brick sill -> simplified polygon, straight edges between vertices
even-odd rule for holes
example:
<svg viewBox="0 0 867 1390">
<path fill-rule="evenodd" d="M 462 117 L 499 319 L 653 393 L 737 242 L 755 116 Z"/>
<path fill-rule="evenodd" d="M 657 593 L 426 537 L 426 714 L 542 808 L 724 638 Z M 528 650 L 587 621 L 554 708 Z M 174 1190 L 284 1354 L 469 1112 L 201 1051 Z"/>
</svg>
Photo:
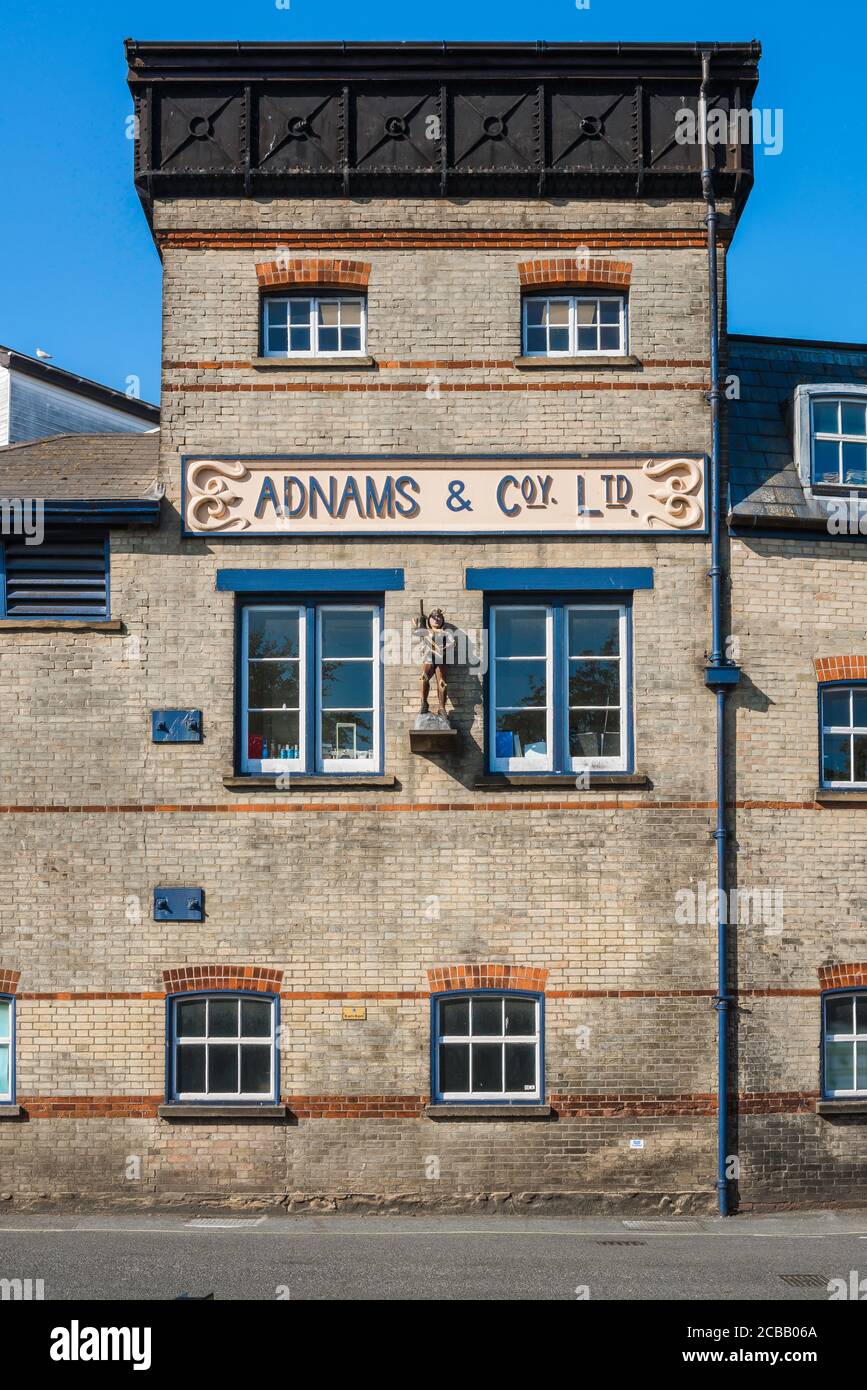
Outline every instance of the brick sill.
<svg viewBox="0 0 867 1390">
<path fill-rule="evenodd" d="M 487 1104 L 476 1105 L 446 1104 L 426 1105 L 424 1113 L 429 1119 L 437 1121 L 452 1120 L 534 1120 L 551 1118 L 553 1114 L 552 1107 L 542 1104 L 491 1105 Z"/>
<path fill-rule="evenodd" d="M 577 775 L 551 774 L 547 775 L 491 774 L 478 778 L 473 785 L 476 790 L 502 791 L 507 789 L 522 790 L 553 788 L 563 789 L 570 788 L 576 791 L 590 791 L 624 788 L 635 789 L 650 789 L 652 785 L 649 777 L 643 774 L 596 774 L 590 773 L 588 788 L 577 788 Z"/>
<path fill-rule="evenodd" d="M 0 632 L 56 632 L 69 631 L 100 632 L 110 634 L 125 634 L 125 624 L 120 620 L 36 619 L 13 619 L 0 619 Z"/>
<path fill-rule="evenodd" d="M 867 789 L 840 790 L 824 788 L 819 788 L 815 793 L 814 799 L 817 803 L 830 805 L 855 804 L 867 805 Z"/>
<path fill-rule="evenodd" d="M 370 370 L 377 366 L 376 360 L 370 355 L 351 357 L 336 356 L 332 357 L 285 357 L 257 357 L 252 359 L 251 366 L 255 369 L 294 371 L 326 370 L 331 371 L 342 370 Z"/>
<path fill-rule="evenodd" d="M 867 1117 L 867 1100 L 851 1099 L 841 1099 L 839 1100 L 825 1100 L 817 1102 L 816 1111 L 818 1115 L 828 1118 L 840 1116 L 860 1116 Z"/>
<path fill-rule="evenodd" d="M 295 776 L 289 773 L 290 785 L 280 787 L 276 786 L 277 776 L 240 776 L 226 773 L 223 777 L 223 784 L 227 789 L 240 791 L 257 790 L 286 793 L 298 790 L 325 790 L 333 793 L 343 789 L 389 789 L 398 787 L 397 777 L 391 775 L 347 776 L 331 775 L 314 776 L 304 775 Z"/>
<path fill-rule="evenodd" d="M 13 1119 L 20 1118 L 23 1112 L 21 1106 L 16 1104 L 0 1104 L 0 1122 L 4 1119 Z"/>
<path fill-rule="evenodd" d="M 284 1104 L 271 1103 L 263 1105 L 247 1104 L 180 1104 L 161 1104 L 157 1109 L 158 1118 L 165 1120 L 213 1119 L 281 1119 L 287 1117 L 288 1107 Z"/>
<path fill-rule="evenodd" d="M 514 359 L 514 366 L 521 370 L 550 370 L 591 371 L 595 369 L 632 371 L 642 368 L 641 359 L 631 355 L 599 355 L 601 356 L 551 357 L 519 356 Z"/>
</svg>

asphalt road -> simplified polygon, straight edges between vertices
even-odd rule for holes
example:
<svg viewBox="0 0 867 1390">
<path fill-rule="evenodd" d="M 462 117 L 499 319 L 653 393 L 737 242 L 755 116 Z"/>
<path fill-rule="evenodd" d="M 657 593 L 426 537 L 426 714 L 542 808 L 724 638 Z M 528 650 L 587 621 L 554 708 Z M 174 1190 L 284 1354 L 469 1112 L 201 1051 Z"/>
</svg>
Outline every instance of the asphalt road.
<svg viewBox="0 0 867 1390">
<path fill-rule="evenodd" d="M 867 1212 L 711 1219 L 577 1220 L 516 1217 L 379 1217 L 138 1214 L 24 1215 L 9 1212 L 0 1217 L 0 1279 L 42 1279 L 45 1300 L 168 1300 L 212 1294 L 216 1300 L 577 1300 L 785 1300 L 793 1303 L 828 1302 L 830 1279 L 867 1278 Z"/>
</svg>

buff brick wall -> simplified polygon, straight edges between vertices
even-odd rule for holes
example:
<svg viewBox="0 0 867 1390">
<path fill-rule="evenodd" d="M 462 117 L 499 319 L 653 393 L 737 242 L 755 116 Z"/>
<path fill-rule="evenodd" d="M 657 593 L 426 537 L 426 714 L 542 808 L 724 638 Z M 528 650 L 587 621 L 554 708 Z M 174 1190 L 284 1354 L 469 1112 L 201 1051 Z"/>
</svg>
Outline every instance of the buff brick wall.
<svg viewBox="0 0 867 1390">
<path fill-rule="evenodd" d="M 161 531 L 112 534 L 112 610 L 125 634 L 18 634 L 0 673 L 5 803 L 22 809 L 0 816 L 0 967 L 20 969 L 18 1087 L 28 1118 L 0 1124 L 0 1189 L 26 1201 L 100 1195 L 117 1202 L 231 1199 L 421 1203 L 506 1200 L 579 1206 L 587 1202 L 712 1204 L 714 1175 L 715 967 L 712 928 L 674 923 L 677 891 L 712 879 L 713 706 L 701 678 L 708 644 L 708 548 L 702 540 L 269 542 L 180 541 L 179 453 L 500 450 L 703 452 L 708 446 L 706 278 L 699 205 L 284 202 L 225 201 L 158 204 L 165 268 L 165 357 L 161 467 L 168 489 Z M 234 603 L 213 588 L 217 567 L 402 566 L 407 590 L 386 595 L 386 627 L 412 621 L 422 596 L 465 631 L 482 626 L 481 595 L 465 591 L 466 565 L 651 565 L 656 589 L 634 598 L 637 765 L 651 785 L 630 791 L 480 792 L 482 717 L 479 676 L 461 669 L 450 680 L 463 751 L 449 764 L 409 755 L 407 730 L 417 707 L 418 671 L 405 665 L 386 669 L 386 770 L 398 778 L 396 789 L 267 793 L 229 790 L 234 728 Z M 164 1085 L 163 969 L 214 960 L 282 968 L 282 1087 L 296 1122 L 170 1123 L 154 1118 Z M 556 1121 L 434 1123 L 421 1115 L 428 1088 L 429 968 L 475 960 L 547 969 L 546 1073 Z M 330 231 L 366 232 L 338 252 L 370 262 L 370 352 L 389 363 L 486 361 L 482 368 L 385 366 L 376 374 L 261 372 L 245 364 L 257 353 L 257 263 L 270 258 L 292 229 L 292 256 L 320 253 Z M 642 372 L 520 373 L 510 362 L 519 350 L 519 261 L 597 239 L 617 227 L 610 254 L 632 263 L 631 349 L 647 364 Z M 750 1000 L 740 1082 L 766 1109 L 815 1089 L 815 997 Z M 782 1132 L 797 1136 L 809 1175 L 836 1161 L 855 1182 L 858 1130 L 827 1136 L 813 1115 L 753 1113 L 741 1120 L 759 1198 L 782 1200 L 774 1166 Z M 816 991 L 816 967 L 843 944 L 830 918 L 817 933 L 810 895 L 793 906 L 794 939 L 743 941 L 743 981 Z M 443 225 L 468 231 L 527 230 L 508 247 L 402 248 L 369 241 L 375 228 L 434 233 Z M 204 744 L 157 747 L 149 741 L 148 710 L 173 705 L 204 709 Z M 172 882 L 204 886 L 207 916 L 202 924 L 153 923 L 152 887 Z M 815 820 L 790 821 L 792 840 L 777 838 L 778 817 L 753 822 L 795 884 Z M 204 250 L 184 242 L 216 228 L 245 243 Z M 345 1023 L 341 1003 L 362 995 L 368 1018 Z M 664 247 L 648 233 L 655 227 L 697 243 Z M 425 395 L 429 377 L 463 389 Z M 141 1158 L 140 1177 L 127 1177 L 129 1156 Z M 439 1159 L 440 1178 L 426 1178 L 429 1157 Z"/>
<path fill-rule="evenodd" d="M 741 888 L 772 893 L 782 930 L 769 932 L 764 924 L 741 923 L 732 929 L 732 949 L 739 985 L 768 993 L 745 1001 L 736 1018 L 737 1079 L 741 1093 L 785 1092 L 803 1097 L 801 1114 L 743 1116 L 740 1124 L 741 1194 L 747 1204 L 771 1200 L 804 1201 L 817 1194 L 830 1201 L 863 1201 L 867 1171 L 860 1117 L 830 1118 L 814 1114 L 820 1076 L 821 1022 L 819 967 L 862 960 L 865 952 L 865 905 L 861 867 L 867 856 L 867 820 L 863 806 L 817 802 L 819 756 L 816 660 L 824 656 L 867 654 L 864 622 L 867 588 L 862 545 L 807 539 L 748 538 L 732 542 L 732 627 L 747 680 L 732 700 L 736 736 L 729 796 L 736 800 L 737 881 Z"/>
</svg>

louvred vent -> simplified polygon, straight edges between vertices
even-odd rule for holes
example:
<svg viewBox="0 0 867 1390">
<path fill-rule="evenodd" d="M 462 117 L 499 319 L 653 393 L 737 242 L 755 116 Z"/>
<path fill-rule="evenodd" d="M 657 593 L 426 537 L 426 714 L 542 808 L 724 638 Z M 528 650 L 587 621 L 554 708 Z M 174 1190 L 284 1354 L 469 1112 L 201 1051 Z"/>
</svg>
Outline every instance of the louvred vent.
<svg viewBox="0 0 867 1390">
<path fill-rule="evenodd" d="M 24 538 L 9 538 L 5 544 L 5 588 L 7 617 L 86 618 L 108 618 L 108 578 L 105 534 L 98 533 L 83 539 L 80 533 L 46 531 L 42 545 L 27 545 Z"/>
</svg>

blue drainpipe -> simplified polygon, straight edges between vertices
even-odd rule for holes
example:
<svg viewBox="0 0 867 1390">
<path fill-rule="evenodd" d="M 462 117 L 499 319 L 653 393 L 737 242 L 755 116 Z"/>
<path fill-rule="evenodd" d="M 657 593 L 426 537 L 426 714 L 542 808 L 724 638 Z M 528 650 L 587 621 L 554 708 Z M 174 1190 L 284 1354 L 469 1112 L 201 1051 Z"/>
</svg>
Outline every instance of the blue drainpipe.
<svg viewBox="0 0 867 1390">
<path fill-rule="evenodd" d="M 729 993 L 727 959 L 727 883 L 728 824 L 726 811 L 727 753 L 725 732 L 727 694 L 739 684 L 741 670 L 725 658 L 722 625 L 722 603 L 724 572 L 721 554 L 720 414 L 721 406 L 719 351 L 719 292 L 717 246 L 718 218 L 708 137 L 708 96 L 711 77 L 711 49 L 701 49 L 702 80 L 699 104 L 699 120 L 702 150 L 702 193 L 707 206 L 709 278 L 710 347 L 711 389 L 709 395 L 712 435 L 710 465 L 711 537 L 712 649 L 705 675 L 706 686 L 716 695 L 716 825 L 714 833 L 717 865 L 717 934 L 718 986 L 715 1006 L 718 1016 L 718 1097 L 717 1176 L 718 1208 L 721 1216 L 729 1215 L 728 1167 L 728 1015 L 734 997 Z"/>
</svg>

